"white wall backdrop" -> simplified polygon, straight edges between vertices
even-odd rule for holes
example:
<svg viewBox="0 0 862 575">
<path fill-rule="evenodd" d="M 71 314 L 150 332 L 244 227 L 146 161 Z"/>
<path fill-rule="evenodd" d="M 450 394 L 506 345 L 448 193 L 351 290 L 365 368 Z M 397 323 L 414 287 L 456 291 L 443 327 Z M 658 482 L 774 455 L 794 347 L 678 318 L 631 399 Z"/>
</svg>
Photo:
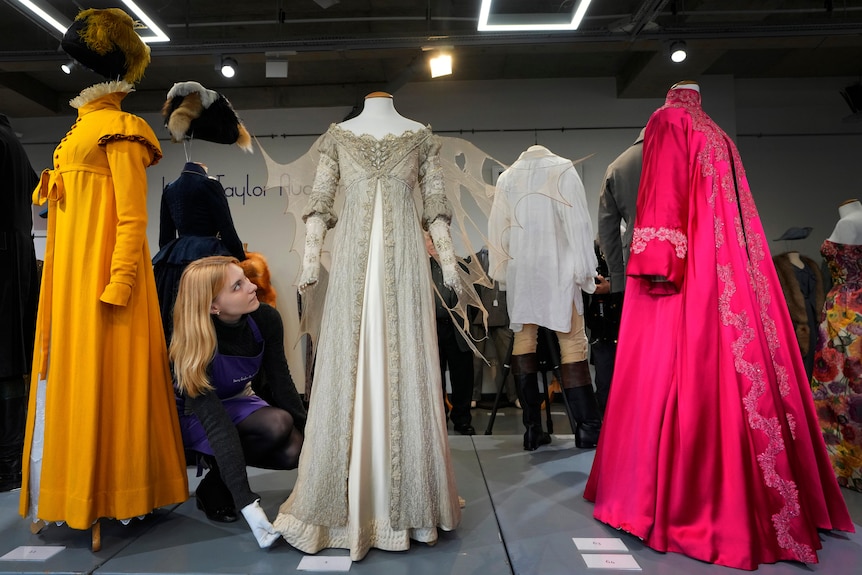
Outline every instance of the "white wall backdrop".
<svg viewBox="0 0 862 575">
<path fill-rule="evenodd" d="M 831 233 L 841 201 L 860 196 L 860 151 L 862 147 L 862 124 L 841 122 L 849 112 L 838 91 L 854 79 L 830 78 L 811 80 L 737 80 L 725 75 L 699 78 L 705 111 L 737 142 L 768 238 L 776 238 L 789 226 L 814 226 L 810 239 L 794 242 L 770 242 L 773 253 L 794 249 L 819 260 L 819 244 Z M 607 165 L 635 139 L 636 134 L 664 99 L 617 99 L 614 78 L 556 80 L 468 82 L 446 81 L 409 84 L 395 95 L 395 106 L 402 115 L 430 125 L 441 135 L 463 138 L 504 164 L 511 164 L 526 147 L 538 143 L 572 160 L 591 156 L 580 165 L 594 223 L 602 177 Z M 301 253 L 290 250 L 296 222 L 285 212 L 289 201 L 309 192 L 311 176 L 266 190 L 267 168 L 259 148 L 251 156 L 234 147 L 194 141 L 190 159 L 205 163 L 226 189 L 237 231 L 250 250 L 262 252 L 268 259 L 279 296 L 279 307 L 287 325 L 295 322 L 295 282 Z M 301 158 L 330 123 L 342 121 L 351 109 L 346 108 L 238 110 L 249 130 L 275 162 L 287 164 Z M 162 187 L 177 177 L 186 159 L 182 145 L 170 143 L 158 113 L 144 115 L 162 140 L 164 159 L 148 171 L 150 220 L 148 231 L 151 254 L 157 252 L 158 211 Z M 37 172 L 50 164 L 52 150 L 74 119 L 73 109 L 63 118 L 12 118 Z M 287 343 L 291 366 L 300 388 L 302 379 L 300 350 Z M 36 221 L 37 235 L 44 222 Z"/>
</svg>

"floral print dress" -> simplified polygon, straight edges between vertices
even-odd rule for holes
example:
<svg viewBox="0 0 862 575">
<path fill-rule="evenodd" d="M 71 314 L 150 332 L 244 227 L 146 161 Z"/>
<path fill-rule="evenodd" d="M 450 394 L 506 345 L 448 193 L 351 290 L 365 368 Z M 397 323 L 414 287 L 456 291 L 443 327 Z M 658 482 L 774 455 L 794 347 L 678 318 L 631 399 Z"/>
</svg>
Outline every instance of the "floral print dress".
<svg viewBox="0 0 862 575">
<path fill-rule="evenodd" d="M 862 492 L 862 245 L 844 245 L 825 240 L 820 250 L 829 267 L 834 286 L 826 297 L 819 330 L 814 371 L 811 385 L 823 435 L 840 485 Z"/>
</svg>

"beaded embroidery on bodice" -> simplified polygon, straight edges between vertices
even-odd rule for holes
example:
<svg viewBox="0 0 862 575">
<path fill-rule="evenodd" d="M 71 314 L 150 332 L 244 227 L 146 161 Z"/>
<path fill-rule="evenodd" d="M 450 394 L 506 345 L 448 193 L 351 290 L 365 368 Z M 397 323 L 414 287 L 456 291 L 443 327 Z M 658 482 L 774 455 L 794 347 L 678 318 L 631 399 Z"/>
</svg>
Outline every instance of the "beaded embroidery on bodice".
<svg viewBox="0 0 862 575">
<path fill-rule="evenodd" d="M 430 126 L 415 130 L 409 130 L 397 135 L 393 134 L 388 134 L 382 138 L 377 138 L 369 134 L 358 135 L 333 123 L 330 129 L 330 134 L 350 151 L 351 155 L 361 167 L 369 172 L 379 173 L 392 171 L 395 165 L 399 162 L 413 150 L 426 138 L 431 136 L 432 132 Z"/>
</svg>

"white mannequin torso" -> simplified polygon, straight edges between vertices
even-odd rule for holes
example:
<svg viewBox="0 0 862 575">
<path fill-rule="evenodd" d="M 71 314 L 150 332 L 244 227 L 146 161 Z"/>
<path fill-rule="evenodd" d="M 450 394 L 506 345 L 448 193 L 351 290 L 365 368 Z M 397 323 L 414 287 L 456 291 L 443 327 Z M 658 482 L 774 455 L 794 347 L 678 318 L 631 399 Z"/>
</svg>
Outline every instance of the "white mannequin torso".
<svg viewBox="0 0 862 575">
<path fill-rule="evenodd" d="M 369 135 L 377 139 L 381 139 L 390 134 L 398 136 L 408 131 L 420 130 L 424 127 L 421 123 L 403 117 L 395 110 L 392 97 L 382 92 L 375 92 L 366 96 L 362 112 L 357 116 L 338 124 L 338 126 L 357 135 Z"/>
<path fill-rule="evenodd" d="M 858 245 L 862 244 L 862 203 L 858 200 L 852 200 L 842 204 L 839 208 L 839 214 L 840 218 L 832 234 L 828 239 L 835 243 L 850 245 Z"/>
</svg>

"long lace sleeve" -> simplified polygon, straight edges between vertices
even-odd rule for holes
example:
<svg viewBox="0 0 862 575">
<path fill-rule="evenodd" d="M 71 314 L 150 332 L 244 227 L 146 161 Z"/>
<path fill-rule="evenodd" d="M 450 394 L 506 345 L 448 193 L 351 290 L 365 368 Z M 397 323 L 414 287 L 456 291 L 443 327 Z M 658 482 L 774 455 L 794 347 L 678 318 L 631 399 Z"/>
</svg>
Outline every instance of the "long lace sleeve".
<svg viewBox="0 0 862 575">
<path fill-rule="evenodd" d="M 451 208 L 445 194 L 443 171 L 439 156 L 441 144 L 438 138 L 433 135 L 423 141 L 420 153 L 419 182 L 423 204 L 422 224 L 424 230 L 428 230 L 430 224 L 439 219 L 444 220 L 447 224 L 451 222 L 452 213 Z"/>
<path fill-rule="evenodd" d="M 319 144 L 320 157 L 317 168 L 311 194 L 302 216 L 304 222 L 313 215 L 323 221 L 327 229 L 334 227 L 337 221 L 337 217 L 333 212 L 336 189 L 340 178 L 340 171 L 338 161 L 338 153 L 335 139 L 327 132 Z"/>
<path fill-rule="evenodd" d="M 643 166 L 637 202 L 637 211 L 627 272 L 628 276 L 652 280 L 650 291 L 654 293 L 678 293 L 682 285 L 687 254 L 687 229 L 690 182 L 688 131 L 686 127 L 689 118 L 684 111 L 668 108 L 658 112 L 651 118 L 646 130 L 643 155 Z"/>
</svg>

